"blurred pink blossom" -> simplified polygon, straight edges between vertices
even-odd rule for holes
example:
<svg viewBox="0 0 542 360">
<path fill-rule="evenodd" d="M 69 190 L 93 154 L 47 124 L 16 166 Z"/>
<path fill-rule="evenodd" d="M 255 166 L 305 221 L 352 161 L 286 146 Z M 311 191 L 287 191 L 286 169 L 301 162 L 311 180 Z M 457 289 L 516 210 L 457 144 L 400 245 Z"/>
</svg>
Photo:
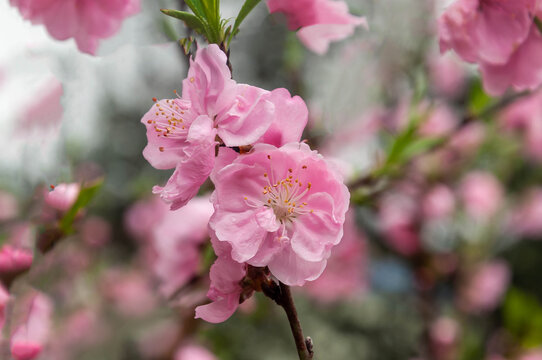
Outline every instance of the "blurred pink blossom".
<svg viewBox="0 0 542 360">
<path fill-rule="evenodd" d="M 480 171 L 473 171 L 465 176 L 460 185 L 459 191 L 459 195 L 465 207 L 466 212 L 475 219 L 486 220 L 495 214 L 501 206 L 503 201 L 503 190 L 501 185 L 493 174 Z"/>
<path fill-rule="evenodd" d="M 21 115 L 20 122 L 20 126 L 17 127 L 16 134 L 25 133 L 34 129 L 42 131 L 45 129 L 57 127 L 61 121 L 63 113 L 63 108 L 61 104 L 61 98 L 63 94 L 63 87 L 61 82 L 55 78 L 51 78 L 40 90 L 39 95 L 35 96 L 29 105 Z"/>
<path fill-rule="evenodd" d="M 363 293 L 367 286 L 366 281 L 367 252 L 366 245 L 366 239 L 356 226 L 354 209 L 350 209 L 346 215 L 346 220 L 344 226 L 344 234 L 340 243 L 333 248 L 332 252 L 327 264 L 326 269 L 319 278 L 312 282 L 308 282 L 304 288 L 310 295 L 324 302 L 329 302 L 346 299 Z"/>
<path fill-rule="evenodd" d="M 524 201 L 520 204 L 518 208 L 513 209 L 509 221 L 509 228 L 514 232 L 522 236 L 542 236 L 542 188 L 531 189 L 525 197 Z"/>
<path fill-rule="evenodd" d="M 79 194 L 80 190 L 80 185 L 77 183 L 62 183 L 53 187 L 52 191 L 46 192 L 44 198 L 46 204 L 55 209 L 64 212 L 70 209 L 75 202 Z"/>
<path fill-rule="evenodd" d="M 6 308 L 10 299 L 10 295 L 6 289 L 5 288 L 5 287 L 0 284 L 0 331 L 1 333 L 6 319 Z"/>
<path fill-rule="evenodd" d="M 460 291 L 460 306 L 467 311 L 475 313 L 480 312 L 491 311 L 498 305 L 508 286 L 510 279 L 510 271 L 508 265 L 504 261 L 494 260 L 493 261 L 484 263 L 476 267 L 471 274 Z"/>
<path fill-rule="evenodd" d="M 155 225 L 159 223 L 169 210 L 167 205 L 157 196 L 153 196 L 148 199 L 137 202 L 127 211 L 124 217 L 124 225 L 127 231 L 135 238 L 143 242 L 151 242 Z"/>
<path fill-rule="evenodd" d="M 536 348 L 538 349 L 533 349 L 528 351 L 524 354 L 519 357 L 518 360 L 542 360 L 542 349 L 540 348 Z"/>
<path fill-rule="evenodd" d="M 141 317 L 150 313 L 157 306 L 157 299 L 152 288 L 149 280 L 146 274 L 138 272 L 134 270 L 126 270 L 110 269 L 104 276 L 102 280 L 102 290 L 105 298 L 111 300 L 113 304 L 119 312 L 121 314 L 127 317 Z"/>
<path fill-rule="evenodd" d="M 449 56 L 435 56 L 430 58 L 429 65 L 429 71 L 431 83 L 432 85 L 439 94 L 449 97 L 456 97 L 465 87 L 467 78 L 466 77 L 466 72 L 462 65 L 454 57 L 447 55 Z"/>
<path fill-rule="evenodd" d="M 24 319 L 12 335 L 10 342 L 11 353 L 15 360 L 31 360 L 37 358 L 41 353 L 48 340 L 52 325 L 52 319 L 53 305 L 50 299 L 43 294 L 37 293 L 31 299 Z"/>
<path fill-rule="evenodd" d="M 81 226 L 81 236 L 84 242 L 88 245 L 94 247 L 102 247 L 110 241 L 112 233 L 111 225 L 104 219 L 100 217 L 96 216 L 91 216 L 86 218 Z"/>
<path fill-rule="evenodd" d="M 213 211 L 213 207 L 208 197 L 197 197 L 189 201 L 186 206 L 178 210 L 165 213 L 163 218 L 153 226 L 153 247 L 156 253 L 156 258 L 153 265 L 154 272 L 160 280 L 160 289 L 163 294 L 168 297 L 181 288 L 197 274 L 201 263 L 201 249 L 208 237 L 208 223 Z"/>
<path fill-rule="evenodd" d="M 458 122 L 458 118 L 447 105 L 440 104 L 433 109 L 429 115 L 426 121 L 421 124 L 419 131 L 422 136 L 437 137 L 441 137 L 447 135 L 452 132 L 455 128 Z"/>
<path fill-rule="evenodd" d="M 476 150 L 480 145 L 484 139 L 485 135 L 485 127 L 481 124 L 475 122 L 464 127 L 455 133 L 453 135 L 449 143 L 450 148 L 462 154 L 467 154 L 472 152 Z"/>
<path fill-rule="evenodd" d="M 171 359 L 171 352 L 175 347 L 179 337 L 181 330 L 175 319 L 170 318 L 165 320 L 160 321 L 146 328 L 146 331 L 138 338 L 137 343 L 138 351 L 144 359 L 158 359 L 165 358 L 169 355 Z"/>
<path fill-rule="evenodd" d="M 231 256 L 235 261 L 259 267 L 268 266 L 274 276 L 287 285 L 302 285 L 306 282 L 318 278 L 324 269 L 332 247 L 339 243 L 343 234 L 343 225 L 349 202 L 349 194 L 340 174 L 330 167 L 322 157 L 303 143 L 290 143 L 279 148 L 264 144 L 257 144 L 249 154 L 239 156 L 229 165 L 219 170 L 213 179 L 216 190 L 212 197 L 215 211 L 210 221 L 210 226 L 215 232 L 218 240 L 231 244 L 232 248 Z"/>
<path fill-rule="evenodd" d="M 17 200 L 13 195 L 7 192 L 0 191 L 0 222 L 10 220 L 16 217 L 19 211 Z"/>
<path fill-rule="evenodd" d="M 447 217 L 451 215 L 455 209 L 455 199 L 454 194 L 450 188 L 443 184 L 439 184 L 430 189 L 425 195 L 422 201 L 422 208 L 424 217 L 428 219 L 439 219 Z"/>
<path fill-rule="evenodd" d="M 184 345 L 176 352 L 174 360 L 216 360 L 216 357 L 208 350 L 200 346 L 191 344 L 189 345 Z"/>
<path fill-rule="evenodd" d="M 33 255 L 31 251 L 21 248 L 17 248 L 12 246 L 8 244 L 4 244 L 0 249 L 0 278 L 4 281 L 8 282 L 18 275 L 24 272 L 29 269 L 32 264 L 33 260 Z"/>
<path fill-rule="evenodd" d="M 345 39 L 353 34 L 357 26 L 362 26 L 368 29 L 366 19 L 362 17 L 357 17 L 349 14 L 347 5 L 344 1 L 321 0 L 298 0 L 294 1 L 286 0 L 266 0 L 270 13 L 279 12 L 285 14 L 288 22 L 288 29 L 297 31 L 297 35 L 303 44 L 312 51 L 318 54 L 322 54 L 326 53 L 331 42 Z"/>
<path fill-rule="evenodd" d="M 379 206 L 379 215 L 380 227 L 386 236 L 386 240 L 392 248 L 401 254 L 409 256 L 414 254 L 420 250 L 420 240 L 416 225 L 416 220 L 418 213 L 418 205 L 415 198 L 404 192 L 390 192 L 382 197 Z"/>
<path fill-rule="evenodd" d="M 29 20 L 34 24 L 43 24 L 51 36 L 59 40 L 65 40 L 69 38 L 74 38 L 79 49 L 83 52 L 94 55 L 98 47 L 99 41 L 112 36 L 118 31 L 124 19 L 139 12 L 140 7 L 139 0 L 50 0 L 46 1 L 38 0 L 10 0 L 11 5 L 17 7 L 24 18 Z"/>
<path fill-rule="evenodd" d="M 506 129 L 518 130 L 522 133 L 525 139 L 524 147 L 527 154 L 533 159 L 542 162 L 542 123 L 540 119 L 542 116 L 542 92 L 536 92 L 534 94 L 516 101 L 506 108 L 501 115 L 501 122 Z"/>
<path fill-rule="evenodd" d="M 456 320 L 448 317 L 438 317 L 430 326 L 429 331 L 429 335 L 431 339 L 431 348 L 436 360 L 450 360 L 457 359 L 458 353 L 458 348 L 460 337 L 460 327 Z"/>
<path fill-rule="evenodd" d="M 484 86 L 487 92 L 493 95 L 501 95 L 510 85 L 517 91 L 536 88 L 542 81 L 542 37 L 533 21 L 534 14 L 536 10 L 536 0 L 520 0 L 510 1 L 488 0 L 456 0 L 444 13 L 439 20 L 440 47 L 442 52 L 452 49 L 465 61 L 479 64 L 484 80 Z"/>
</svg>

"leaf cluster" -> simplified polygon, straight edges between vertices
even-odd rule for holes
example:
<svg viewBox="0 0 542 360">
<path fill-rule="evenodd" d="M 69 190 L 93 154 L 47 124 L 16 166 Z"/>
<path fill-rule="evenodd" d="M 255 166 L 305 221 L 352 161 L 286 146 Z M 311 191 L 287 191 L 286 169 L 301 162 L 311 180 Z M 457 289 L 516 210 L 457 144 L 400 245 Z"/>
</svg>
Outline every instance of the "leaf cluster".
<svg viewBox="0 0 542 360">
<path fill-rule="evenodd" d="M 247 16 L 261 0 L 246 0 L 240 10 L 232 25 L 229 19 L 223 19 L 220 14 L 220 5 L 219 0 L 185 0 L 186 4 L 192 12 L 169 9 L 161 9 L 162 13 L 180 20 L 184 22 L 187 27 L 205 38 L 208 43 L 215 43 L 227 50 L 234 37 L 238 34 L 240 25 Z M 191 44 L 192 39 L 184 39 L 183 47 L 186 47 L 184 43 Z"/>
</svg>

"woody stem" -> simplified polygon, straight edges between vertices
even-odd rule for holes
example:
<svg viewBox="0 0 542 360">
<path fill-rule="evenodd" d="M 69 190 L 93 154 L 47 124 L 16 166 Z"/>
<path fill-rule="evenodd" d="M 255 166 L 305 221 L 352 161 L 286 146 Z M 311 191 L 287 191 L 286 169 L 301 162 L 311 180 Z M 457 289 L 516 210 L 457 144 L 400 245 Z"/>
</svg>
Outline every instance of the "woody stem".
<svg viewBox="0 0 542 360">
<path fill-rule="evenodd" d="M 298 354 L 300 360 L 310 360 L 313 358 L 312 341 L 309 337 L 305 338 L 303 334 L 301 326 L 289 286 L 286 285 L 280 282 L 280 294 L 277 302 L 285 310 L 296 345 Z"/>
</svg>

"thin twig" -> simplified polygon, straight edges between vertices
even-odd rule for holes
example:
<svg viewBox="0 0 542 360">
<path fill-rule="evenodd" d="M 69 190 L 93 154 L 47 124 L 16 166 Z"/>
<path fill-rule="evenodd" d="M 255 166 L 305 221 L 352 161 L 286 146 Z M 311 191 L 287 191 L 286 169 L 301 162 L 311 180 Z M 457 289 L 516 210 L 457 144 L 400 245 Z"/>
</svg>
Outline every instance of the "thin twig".
<svg viewBox="0 0 542 360">
<path fill-rule="evenodd" d="M 310 360 L 313 358 L 312 341 L 309 337 L 305 338 L 303 334 L 301 326 L 289 286 L 280 282 L 280 301 L 279 303 L 285 311 L 288 318 L 291 330 L 296 344 L 298 354 L 300 360 Z"/>
</svg>

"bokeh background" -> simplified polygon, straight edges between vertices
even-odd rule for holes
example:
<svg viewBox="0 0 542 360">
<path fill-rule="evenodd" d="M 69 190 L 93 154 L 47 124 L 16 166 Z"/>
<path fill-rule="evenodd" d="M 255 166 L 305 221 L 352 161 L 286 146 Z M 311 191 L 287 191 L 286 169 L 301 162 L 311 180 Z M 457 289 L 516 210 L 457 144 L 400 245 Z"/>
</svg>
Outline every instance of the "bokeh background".
<svg viewBox="0 0 542 360">
<path fill-rule="evenodd" d="M 286 27 L 283 17 L 269 15 L 264 3 L 259 5 L 244 23 L 230 50 L 234 79 L 270 90 L 282 86 L 303 97 L 310 109 L 310 120 L 304 139 L 342 167 L 352 187 L 353 204 L 342 250 L 337 248 L 322 279 L 294 293 L 304 332 L 314 340 L 316 359 L 410 360 L 542 359 L 542 116 L 542 103 L 526 95 L 506 106 L 484 94 L 476 69 L 460 62 L 453 54 L 439 55 L 436 20 L 446 3 L 432 0 L 348 0 L 351 13 L 366 16 L 371 30 L 358 29 L 353 37 L 333 45 L 324 57 L 309 53 Z M 194 306 L 204 302 L 208 285 L 205 273 L 213 259 L 206 245 L 196 255 L 200 274 L 177 291 L 163 293 L 164 277 L 156 265 L 162 255 L 156 244 L 168 216 L 162 205 L 152 198 L 151 187 L 165 182 L 170 173 L 153 169 L 141 155 L 147 139 L 140 119 L 152 104 L 152 98 L 172 98 L 185 76 L 187 61 L 175 39 L 187 35 L 182 23 L 163 16 L 158 9 L 179 7 L 176 1 L 142 0 L 141 13 L 125 20 L 119 33 L 101 43 L 97 57 L 80 53 L 72 40 L 60 42 L 51 38 L 42 26 L 33 26 L 6 0 L 0 0 L 0 240 L 33 243 L 48 227 L 43 195 L 50 185 L 103 179 L 103 184 L 76 225 L 76 231 L 43 256 L 36 251 L 31 270 L 10 286 L 16 301 L 7 309 L 24 313 L 25 300 L 38 292 L 47 298 L 52 328 L 39 359 L 107 359 L 204 359 L 203 355 L 185 351 L 208 351 L 219 360 L 295 359 L 295 349 L 283 311 L 259 292 L 225 323 L 213 325 L 192 319 Z M 394 167 L 375 180 L 366 177 L 382 165 L 413 120 L 421 122 Z M 234 17 L 242 1 L 222 0 L 223 17 Z M 189 214 L 170 219 L 167 226 L 186 228 Z M 513 111 L 523 111 L 527 120 L 517 127 Z M 14 324 L 4 325 L 4 339 L 9 339 Z M 207 183 L 200 194 L 207 196 L 211 188 Z"/>
</svg>

